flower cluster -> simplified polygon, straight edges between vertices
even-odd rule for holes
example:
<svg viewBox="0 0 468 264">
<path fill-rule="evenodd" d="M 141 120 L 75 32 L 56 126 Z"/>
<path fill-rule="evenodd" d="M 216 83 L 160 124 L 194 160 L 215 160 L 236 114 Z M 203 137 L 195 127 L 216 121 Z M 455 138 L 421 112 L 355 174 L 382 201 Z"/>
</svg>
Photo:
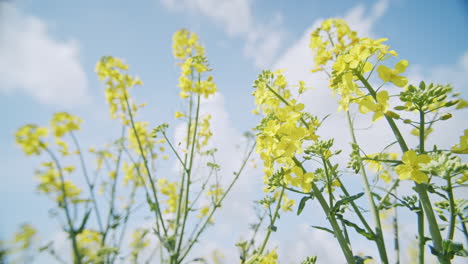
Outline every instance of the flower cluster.
<svg viewBox="0 0 468 264">
<path fill-rule="evenodd" d="M 55 137 L 60 138 L 64 136 L 67 133 L 72 132 L 70 131 L 80 130 L 80 124 L 82 123 L 82 119 L 78 117 L 72 115 L 66 112 L 60 112 L 54 114 L 51 121 L 50 120 L 50 125 L 53 133 Z"/>
<path fill-rule="evenodd" d="M 304 173 L 303 169 L 298 166 L 294 159 L 296 155 L 303 153 L 304 145 L 309 141 L 317 140 L 316 130 L 319 125 L 317 119 L 303 113 L 304 108 L 304 104 L 300 103 L 293 99 L 285 78 L 281 71 L 272 72 L 268 71 L 264 71 L 254 83 L 255 90 L 253 93 L 257 107 L 254 111 L 258 113 L 263 113 L 265 117 L 257 128 L 258 132 L 257 137 L 257 151 L 264 163 L 264 183 L 270 185 L 272 179 L 277 169 L 281 172 L 280 184 L 292 185 L 310 191 L 310 184 L 315 176 L 311 173 Z M 273 190 L 277 186 L 270 186 L 269 191 Z"/>
<path fill-rule="evenodd" d="M 388 94 L 381 94 L 379 101 L 373 96 L 376 103 L 371 105 L 372 98 L 365 98 L 367 93 L 362 91 L 358 86 L 356 81 L 365 74 L 374 70 L 376 64 L 391 57 L 396 57 L 397 53 L 388 46 L 382 43 L 387 39 L 359 38 L 355 32 L 350 30 L 346 23 L 339 19 L 330 19 L 323 22 L 321 26 L 314 31 L 311 35 L 311 42 L 310 46 L 314 52 L 314 57 L 316 68 L 312 70 L 313 72 L 320 71 L 326 71 L 330 67 L 329 62 L 331 62 L 330 88 L 340 96 L 340 109 L 348 110 L 350 103 L 354 101 L 364 106 L 363 111 L 367 112 L 371 111 L 376 113 L 374 116 L 374 121 L 381 117 L 386 109 L 388 98 Z M 399 74 L 403 73 L 408 65 L 408 61 L 402 60 L 395 65 L 395 69 L 391 69 L 384 65 L 380 65 L 377 70 L 382 81 L 387 82 L 391 82 L 400 87 L 407 85 L 407 79 Z M 372 63 L 372 58 L 375 58 L 375 63 Z M 358 100 L 363 97 L 365 99 Z"/>
<path fill-rule="evenodd" d="M 135 129 L 130 129 L 129 132 L 128 136 L 129 142 L 129 147 L 134 150 L 134 151 L 140 155 L 142 155 L 147 156 L 147 152 L 152 150 L 155 143 L 147 129 L 148 123 L 149 122 L 135 122 Z"/>
<path fill-rule="evenodd" d="M 128 89 L 137 85 L 142 85 L 141 80 L 137 77 L 132 77 L 125 72 L 128 70 L 128 65 L 124 64 L 122 60 L 109 56 L 104 56 L 97 64 L 95 70 L 100 80 L 105 80 L 105 94 L 106 100 L 109 105 L 110 112 L 112 120 L 119 117 L 125 125 L 129 123 L 128 115 L 128 111 L 136 112 L 139 106 L 131 102 L 131 99 L 128 93 Z"/>
<path fill-rule="evenodd" d="M 18 129 L 15 135 L 17 144 L 19 144 L 26 155 L 40 155 L 41 151 L 47 146 L 42 140 L 42 138 L 46 137 L 48 132 L 47 128 L 36 126 L 38 125 L 28 124 Z"/>
<path fill-rule="evenodd" d="M 183 90 L 179 94 L 181 98 L 188 98 L 191 93 L 202 95 L 206 98 L 210 95 L 214 94 L 217 90 L 212 76 L 210 74 L 206 79 L 202 79 L 202 75 L 207 72 L 212 71 L 209 67 L 208 62 L 205 56 L 204 48 L 199 44 L 197 35 L 186 30 L 183 29 L 176 32 L 173 37 L 173 53 L 176 58 L 181 60 L 180 67 L 181 65 L 181 74 L 179 78 L 179 82 L 178 86 Z"/>
<path fill-rule="evenodd" d="M 178 183 L 176 182 L 170 182 L 166 179 L 165 178 L 161 178 L 157 180 L 157 185 L 160 192 L 167 197 L 166 204 L 166 208 L 164 211 L 165 214 L 171 213 L 175 213 L 177 209 L 178 199 L 178 189 L 177 191 Z"/>
<path fill-rule="evenodd" d="M 64 180 L 63 185 L 64 191 L 62 190 L 62 184 L 60 178 L 60 174 L 65 172 L 71 174 L 75 170 L 74 166 L 68 166 L 63 168 L 60 172 L 52 162 L 47 162 L 42 164 L 43 169 L 36 171 L 36 175 L 39 182 L 38 190 L 43 193 L 47 194 L 52 195 L 55 200 L 60 204 L 64 201 L 64 192 L 66 195 L 66 199 L 70 200 L 73 203 L 79 202 L 79 196 L 81 193 L 81 189 L 72 182 L 68 180 Z"/>
</svg>

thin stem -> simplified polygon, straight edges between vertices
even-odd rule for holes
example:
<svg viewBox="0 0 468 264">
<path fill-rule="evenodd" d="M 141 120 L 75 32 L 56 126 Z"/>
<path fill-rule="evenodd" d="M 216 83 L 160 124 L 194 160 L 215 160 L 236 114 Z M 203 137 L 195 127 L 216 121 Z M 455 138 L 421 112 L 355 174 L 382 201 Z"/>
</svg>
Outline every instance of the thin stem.
<svg viewBox="0 0 468 264">
<path fill-rule="evenodd" d="M 388 198 L 391 194 L 394 189 L 399 185 L 399 179 L 395 180 L 393 184 L 392 184 L 390 188 L 382 198 L 380 199 L 378 204 L 379 204 L 378 210 L 382 209 L 382 206 L 384 203 Z"/>
<path fill-rule="evenodd" d="M 175 224 L 176 222 L 174 233 L 174 237 L 177 237 L 179 228 L 179 224 L 181 215 L 181 207 L 184 191 L 185 181 L 186 177 L 189 172 L 189 171 L 186 166 L 188 158 L 188 149 L 190 145 L 190 134 L 192 126 L 192 115 L 193 101 L 192 99 L 193 95 L 191 92 L 189 102 L 189 114 L 187 130 L 186 137 L 186 144 L 185 148 L 186 152 L 184 156 L 184 160 L 183 162 L 181 161 L 184 167 L 184 171 L 182 174 L 182 178 L 179 190 L 179 194 L 178 198 L 177 207 L 176 219 Z M 170 256 L 171 262 L 172 263 L 176 262 L 176 261 L 178 257 L 177 255 L 172 255 L 174 256 Z M 192 75 L 192 79 L 193 81 L 193 77 Z M 179 252 L 176 253 L 179 254 Z"/>
<path fill-rule="evenodd" d="M 125 101 L 127 106 L 128 112 L 130 119 L 132 128 L 136 138 L 140 153 L 141 156 L 144 162 L 144 166 L 146 170 L 150 184 L 151 189 L 155 200 L 154 205 L 155 203 L 155 208 L 156 220 L 160 219 L 159 220 L 163 229 L 165 235 L 167 236 L 167 232 L 159 205 L 160 205 L 158 200 L 156 188 L 154 184 L 154 182 L 152 178 L 150 169 L 149 168 L 148 161 L 144 153 L 143 146 L 142 146 L 140 138 L 136 129 L 134 120 L 128 97 L 126 93 L 124 93 Z"/>
<path fill-rule="evenodd" d="M 178 262 L 179 263 L 181 263 L 190 251 L 191 249 L 197 241 L 199 237 L 204 230 L 208 224 L 211 218 L 217 209 L 218 208 L 220 207 L 222 202 L 230 191 L 234 185 L 237 181 L 245 167 L 249 159 L 255 148 L 256 144 L 253 144 L 251 148 L 243 162 L 238 172 L 235 173 L 235 176 L 226 190 L 221 197 L 216 203 L 210 213 L 207 217 L 205 221 L 197 233 L 194 237 L 189 243 L 183 254 L 181 254 L 181 256 Z"/>
<path fill-rule="evenodd" d="M 327 203 L 320 190 L 314 182 L 311 182 L 312 190 L 313 195 L 316 197 L 325 213 L 331 225 L 334 232 L 335 237 L 336 237 L 348 263 L 349 264 L 355 264 L 356 262 L 354 256 L 350 247 L 343 235 L 341 229 L 338 224 L 335 217 L 331 212 L 330 208 Z M 305 174 L 307 172 L 304 168 L 302 164 L 296 157 L 293 157 L 293 160 L 296 165 L 302 169 Z"/>
<path fill-rule="evenodd" d="M 267 233 L 263 241 L 259 251 L 258 254 L 261 256 L 269 240 L 270 235 L 273 230 L 273 227 L 279 214 L 279 209 L 281 208 L 281 204 L 284 194 L 284 188 L 281 188 L 281 190 L 276 207 L 272 219 L 270 219 L 270 225 L 269 225 Z"/>
<path fill-rule="evenodd" d="M 419 264 L 424 264 L 425 260 L 425 242 L 424 219 L 424 214 L 420 201 L 419 205 L 420 209 L 417 213 L 418 229 L 418 243 L 419 249 L 418 254 Z"/>
<path fill-rule="evenodd" d="M 450 216 L 449 227 L 447 235 L 447 240 L 448 240 L 452 241 L 454 237 L 455 226 L 456 222 L 456 211 L 454 197 L 452 184 L 450 175 L 447 175 L 446 180 L 447 178 L 447 192 L 449 199 L 450 212 Z"/>
<path fill-rule="evenodd" d="M 322 154 L 322 164 L 324 168 L 326 179 L 327 177 L 327 189 L 329 197 L 329 206 L 332 207 L 333 207 L 333 201 L 332 186 L 332 180 L 329 173 L 327 163 L 326 164 L 325 159 Z M 332 168 L 331 165 L 330 168 Z"/>
<path fill-rule="evenodd" d="M 174 153 L 179 161 L 183 167 L 185 172 L 189 171 L 188 170 L 184 161 L 183 162 L 179 154 L 176 149 L 175 149 L 173 145 L 168 138 L 165 132 L 162 132 L 163 136 L 168 143 L 171 149 Z"/>
<path fill-rule="evenodd" d="M 346 241 L 340 228 L 336 220 L 335 216 L 330 213 L 330 209 L 327 203 L 320 190 L 313 181 L 312 184 L 312 190 L 314 195 L 318 200 L 322 207 L 334 231 L 334 233 L 347 260 L 348 264 L 352 264 L 356 263 L 351 249 L 349 245 Z M 287 105 L 290 105 L 284 98 L 268 85 L 266 86 L 269 90 L 283 102 Z M 301 162 L 295 157 L 293 157 L 294 163 L 299 167 L 306 173 L 306 171 L 303 166 Z M 306 128 L 310 127 L 301 115 L 300 121 L 304 124 Z"/>
<path fill-rule="evenodd" d="M 359 169 L 364 186 L 365 191 L 373 217 L 375 228 L 376 242 L 379 252 L 382 263 L 388 264 L 388 260 L 382 229 L 379 211 L 375 203 L 369 183 L 365 168 L 362 161 L 359 155 L 359 161 L 360 171 Z M 353 143 L 356 145 L 358 144 L 354 130 L 354 127 L 350 115 L 349 111 L 346 111 L 348 124 Z"/>
<path fill-rule="evenodd" d="M 376 235 L 370 226 L 367 221 L 362 214 L 360 210 L 354 201 L 351 201 L 350 203 L 358 217 L 360 219 L 367 231 L 368 232 L 374 236 Z M 349 197 L 350 195 L 346 188 L 344 186 L 341 180 L 338 177 L 339 184 L 340 182 L 340 187 L 346 197 Z"/>
<path fill-rule="evenodd" d="M 63 174 L 63 171 L 60 164 L 58 160 L 51 150 L 48 148 L 42 142 L 39 144 L 42 144 L 44 148 L 48 153 L 54 161 L 55 165 L 56 164 L 59 175 L 60 180 L 61 182 L 60 186 L 63 197 L 63 207 L 65 211 L 66 218 L 69 228 L 68 232 L 71 238 L 72 242 L 72 246 L 74 254 L 74 258 L 73 262 L 77 264 L 81 264 L 81 255 L 79 251 L 77 242 L 76 238 L 77 234 L 75 229 L 73 225 L 69 210 L 69 205 L 67 197 L 68 197 L 67 194 L 65 186 L 65 182 Z"/>
<path fill-rule="evenodd" d="M 434 246 L 434 249 L 438 252 L 443 252 L 442 243 L 442 237 L 439 228 L 432 206 L 431 202 L 427 193 L 427 188 L 424 184 L 420 184 L 416 183 L 415 189 L 418 194 L 428 222 L 430 231 Z M 393 119 L 385 114 L 384 115 L 392 130 L 398 142 L 403 153 L 408 152 L 408 147 L 398 128 Z M 364 85 L 374 99 L 376 100 L 376 92 L 365 78 L 360 73 L 356 71 L 355 73 L 358 78 Z M 447 256 L 441 255 L 437 258 L 442 264 L 451 263 Z M 420 126 L 424 127 L 423 121 Z M 423 136 L 420 132 L 420 137 Z"/>
<path fill-rule="evenodd" d="M 189 212 L 188 210 L 190 189 L 191 182 L 191 178 L 193 162 L 195 154 L 195 147 L 196 137 L 198 126 L 199 121 L 200 103 L 200 95 L 197 96 L 197 101 L 195 118 L 195 122 L 193 134 L 191 150 L 189 162 L 189 165 L 187 173 L 186 185 L 185 192 L 186 190 L 184 205 L 185 210 L 182 225 L 179 242 L 178 245 L 176 252 L 177 256 L 180 251 L 181 246 L 183 242 L 184 233 L 187 220 Z"/>
<path fill-rule="evenodd" d="M 464 222 L 464 216 L 460 213 L 459 212 L 458 216 L 460 220 L 461 227 L 466 241 L 468 246 L 468 229 L 466 225 L 466 222 Z"/>
<path fill-rule="evenodd" d="M 85 179 L 87 185 L 91 196 L 91 198 L 95 212 L 98 224 L 101 235 L 104 231 L 103 226 L 97 202 L 94 191 L 94 186 L 91 182 L 89 177 L 87 171 L 82 152 L 81 151 L 79 143 L 74 134 L 71 130 L 70 133 L 72 139 L 79 154 L 80 162 Z"/>
<path fill-rule="evenodd" d="M 116 188 L 119 169 L 120 165 L 121 157 L 123 150 L 121 149 L 120 148 L 115 168 L 115 178 L 111 180 L 113 180 L 113 181 L 111 189 L 111 199 L 109 209 L 105 230 L 101 230 L 102 238 L 101 245 L 104 246 L 106 238 L 110 229 L 110 221 L 113 214 L 115 208 L 114 207 Z M 123 138 L 125 131 L 125 126 L 122 126 L 122 130 L 121 137 L 119 138 Z"/>
<path fill-rule="evenodd" d="M 384 115 L 392 130 L 403 152 L 404 152 L 408 151 L 408 147 L 405 141 L 393 119 L 385 114 Z M 359 79 L 364 85 L 374 99 L 376 100 L 376 93 L 375 91 L 369 83 L 359 72 L 355 72 L 356 75 Z"/>
<path fill-rule="evenodd" d="M 255 240 L 255 238 L 265 217 L 267 213 L 266 210 L 263 215 L 260 217 L 259 222 L 255 227 L 254 230 L 252 237 L 250 240 L 248 245 L 247 246 L 246 251 L 247 253 L 254 244 Z"/>
<path fill-rule="evenodd" d="M 398 216 L 398 208 L 394 206 L 393 228 L 394 230 L 394 240 L 395 258 L 395 263 L 398 264 L 400 263 L 400 248 L 399 235 Z"/>
</svg>

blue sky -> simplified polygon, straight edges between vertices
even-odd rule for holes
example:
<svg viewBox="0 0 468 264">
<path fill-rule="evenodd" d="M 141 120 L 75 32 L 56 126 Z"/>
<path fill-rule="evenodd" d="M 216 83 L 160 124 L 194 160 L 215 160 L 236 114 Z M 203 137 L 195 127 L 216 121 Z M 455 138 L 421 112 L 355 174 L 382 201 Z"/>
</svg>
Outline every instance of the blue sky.
<svg viewBox="0 0 468 264">
<path fill-rule="evenodd" d="M 203 0 L 95 1 L 31 1 L 0 1 L 0 109 L 4 112 L 0 128 L 0 165 L 2 169 L 0 195 L 1 204 L 0 237 L 8 237 L 19 223 L 32 222 L 47 234 L 56 232 L 58 225 L 48 220 L 47 210 L 51 205 L 48 199 L 34 193 L 33 171 L 39 160 L 25 157 L 14 143 L 13 132 L 24 123 L 47 123 L 52 113 L 65 110 L 80 116 L 85 120 L 80 136 L 84 145 L 95 145 L 117 138 L 119 131 L 114 123 L 108 120 L 107 107 L 104 102 L 103 90 L 94 73 L 94 66 L 102 55 L 111 55 L 123 58 L 130 66 L 131 72 L 140 76 L 145 85 L 135 90 L 136 100 L 149 102 L 149 106 L 142 116 L 154 126 L 162 122 L 171 122 L 174 112 L 181 107 L 177 87 L 178 70 L 171 52 L 172 34 L 180 28 L 186 28 L 197 33 L 206 49 L 220 95 L 215 101 L 207 104 L 208 109 L 220 110 L 219 125 L 221 132 L 237 137 L 243 132 L 255 126 L 258 118 L 249 113 L 254 108 L 251 85 L 261 70 L 271 68 L 287 68 L 292 80 L 304 79 L 313 87 L 325 90 L 324 83 L 304 74 L 312 67 L 312 57 L 306 46 L 298 47 L 308 38 L 308 34 L 319 21 L 331 17 L 344 17 L 350 20 L 351 26 L 366 35 L 389 38 L 389 44 L 411 65 L 408 72 L 410 80 L 431 79 L 451 83 L 467 97 L 468 84 L 468 4 L 463 0 L 440 1 L 435 0 L 345 1 L 291 1 L 244 0 L 228 1 Z M 439 138 L 448 144 L 455 142 L 463 129 L 456 123 L 448 136 Z M 332 110 L 321 102 L 311 107 L 321 113 Z M 466 122 L 466 111 L 454 121 L 460 123 Z M 287 234 L 278 234 L 275 240 L 287 239 Z M 218 142 L 228 142 L 229 138 L 219 136 Z M 248 176 L 262 177 L 257 171 Z M 258 180 L 252 180 L 258 188 Z M 243 184 L 249 184 L 248 177 Z"/>
</svg>

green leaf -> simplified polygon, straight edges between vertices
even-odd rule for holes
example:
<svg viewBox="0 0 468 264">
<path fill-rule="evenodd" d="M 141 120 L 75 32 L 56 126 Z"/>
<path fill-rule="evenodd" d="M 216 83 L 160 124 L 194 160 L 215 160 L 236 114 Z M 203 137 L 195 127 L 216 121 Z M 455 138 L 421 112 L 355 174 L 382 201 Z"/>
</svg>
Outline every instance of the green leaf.
<svg viewBox="0 0 468 264">
<path fill-rule="evenodd" d="M 306 196 L 304 197 L 300 200 L 300 201 L 297 212 L 297 215 L 300 215 L 304 208 L 307 201 L 307 200 L 312 199 L 310 196 Z"/>
<path fill-rule="evenodd" d="M 81 233 L 84 229 L 89 218 L 91 211 L 91 209 L 89 209 L 85 214 L 85 215 L 80 226 L 76 231 L 76 235 L 77 234 Z"/>
<path fill-rule="evenodd" d="M 358 194 L 346 197 L 336 202 L 336 203 L 331 210 L 330 214 L 335 214 L 338 210 L 339 212 L 340 207 L 349 203 L 363 196 L 364 194 L 364 192 L 360 192 L 362 193 L 358 193 Z"/>
<path fill-rule="evenodd" d="M 330 229 L 324 227 L 318 226 L 311 226 L 311 227 L 324 231 L 328 232 L 334 235 L 335 235 L 333 231 Z"/>
<path fill-rule="evenodd" d="M 148 193 L 146 195 L 146 199 L 148 204 L 150 207 L 150 211 L 155 211 L 156 209 L 154 202 L 153 203 Z"/>
<path fill-rule="evenodd" d="M 367 232 L 367 231 L 360 227 L 356 224 L 350 221 L 345 219 L 341 216 L 340 218 L 343 222 L 346 225 L 355 229 L 356 232 L 365 237 L 369 240 L 375 240 L 375 235 L 372 233 Z"/>
</svg>

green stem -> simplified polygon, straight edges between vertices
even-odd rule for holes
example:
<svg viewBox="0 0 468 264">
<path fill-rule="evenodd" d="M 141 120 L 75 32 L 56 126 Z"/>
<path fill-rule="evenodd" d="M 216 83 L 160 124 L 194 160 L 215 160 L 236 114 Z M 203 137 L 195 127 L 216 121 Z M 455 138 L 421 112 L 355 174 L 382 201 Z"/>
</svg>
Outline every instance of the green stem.
<svg viewBox="0 0 468 264">
<path fill-rule="evenodd" d="M 359 156 L 359 161 L 360 171 L 359 169 L 364 186 L 365 191 L 373 217 L 375 228 L 375 233 L 376 237 L 375 241 L 377 245 L 379 252 L 380 258 L 382 263 L 388 264 L 388 260 L 382 229 L 379 211 L 375 203 L 369 183 L 365 168 L 362 161 Z M 354 130 L 354 127 L 350 115 L 349 111 L 346 111 L 348 124 L 353 143 L 356 145 L 358 144 Z"/>
<path fill-rule="evenodd" d="M 136 129 L 134 120 L 128 97 L 126 93 L 124 93 L 124 96 L 128 111 L 129 116 L 130 118 L 131 126 L 135 135 L 141 156 L 144 162 L 144 166 L 147 173 L 154 199 L 156 219 L 158 222 L 158 218 L 159 220 L 163 229 L 165 235 L 167 236 L 167 230 L 165 226 L 161 211 L 156 189 L 154 182 L 152 178 L 150 169 L 149 168 L 148 161 L 144 153 L 143 146 L 142 146 L 140 138 Z"/>
<path fill-rule="evenodd" d="M 273 226 L 274 226 L 279 214 L 279 209 L 281 208 L 281 204 L 284 194 L 284 188 L 282 188 L 281 191 L 276 207 L 274 214 L 271 220 L 270 219 L 270 224 L 266 235 L 258 253 L 261 256 L 267 244 L 272 231 L 273 231 Z"/>
<path fill-rule="evenodd" d="M 367 221 L 362 214 L 360 210 L 354 201 L 351 201 L 350 203 L 357 215 L 359 219 L 360 219 L 367 231 L 368 232 L 374 236 L 376 235 L 370 226 Z M 340 182 L 340 187 L 346 197 L 349 197 L 350 195 L 346 188 L 344 186 L 340 179 L 338 177 L 339 184 Z"/>
<path fill-rule="evenodd" d="M 428 222 L 429 228 L 433 242 L 434 248 L 437 252 L 443 252 L 442 243 L 442 237 L 439 228 L 432 206 L 431 202 L 427 193 L 426 187 L 425 185 L 416 183 L 415 189 L 418 194 Z M 408 147 L 398 128 L 393 119 L 385 114 L 384 116 L 389 124 L 398 142 L 403 153 L 408 152 Z M 369 83 L 359 72 L 354 72 L 358 78 L 364 85 L 374 99 L 376 100 L 376 92 Z M 451 263 L 447 256 L 438 256 L 438 259 L 442 264 Z M 424 123 L 421 123 L 420 126 L 424 127 Z M 420 137 L 423 136 L 420 132 Z"/>
<path fill-rule="evenodd" d="M 447 235 L 447 240 L 448 240 L 452 241 L 454 237 L 455 226 L 456 222 L 456 214 L 457 216 L 455 205 L 453 190 L 451 179 L 450 175 L 447 175 L 447 191 L 449 199 L 450 212 L 450 216 L 449 227 Z"/>
<path fill-rule="evenodd" d="M 329 206 L 332 207 L 333 207 L 333 202 L 332 185 L 332 180 L 329 173 L 327 164 L 323 155 L 322 154 L 321 160 L 322 158 L 322 163 L 324 168 L 326 179 L 327 177 L 327 189 L 329 197 Z M 332 166 L 329 167 L 332 168 Z"/>
<path fill-rule="evenodd" d="M 400 263 L 400 248 L 399 235 L 398 216 L 398 208 L 394 206 L 393 229 L 394 227 L 394 242 L 395 256 L 396 260 L 395 263 L 398 264 Z"/>
<path fill-rule="evenodd" d="M 60 182 L 61 182 L 60 186 L 63 197 L 63 207 L 65 211 L 66 218 L 69 228 L 68 232 L 71 238 L 72 242 L 72 246 L 74 254 L 74 258 L 73 262 L 76 264 L 80 264 L 82 263 L 81 258 L 81 254 L 80 254 L 76 238 L 77 234 L 72 222 L 71 215 L 70 217 L 69 205 L 67 197 L 68 197 L 67 194 L 65 186 L 65 182 L 63 174 L 63 171 L 60 164 L 58 160 L 51 150 L 46 147 L 46 145 L 41 142 L 40 144 L 42 144 L 44 148 L 48 153 L 54 161 L 57 167 L 57 169 L 59 173 Z"/>
<path fill-rule="evenodd" d="M 356 262 L 354 256 L 350 247 L 346 240 L 340 227 L 339 226 L 335 217 L 331 212 L 330 208 L 320 190 L 314 182 L 311 182 L 313 195 L 316 197 L 325 213 L 331 225 L 334 232 L 335 237 L 336 237 L 344 255 L 348 263 L 349 264 L 355 264 Z M 293 157 L 293 160 L 296 165 L 302 169 L 305 174 L 307 172 L 304 168 L 301 162 L 295 157 Z"/>
<path fill-rule="evenodd" d="M 424 220 L 424 214 L 420 201 L 419 206 L 419 211 L 417 212 L 418 230 L 418 247 L 419 245 L 418 257 L 419 261 L 418 264 L 424 264 L 425 260 L 425 241 Z"/>
<path fill-rule="evenodd" d="M 195 149 L 196 137 L 198 126 L 199 121 L 200 103 L 200 95 L 197 96 L 197 101 L 195 119 L 195 124 L 193 134 L 191 150 L 187 175 L 185 192 L 186 190 L 184 205 L 185 210 L 184 212 L 181 231 L 180 236 L 179 242 L 177 247 L 176 256 L 178 257 L 183 241 L 184 233 L 187 220 L 189 212 L 187 209 L 189 208 L 189 194 L 191 182 L 191 178 L 193 162 L 195 154 Z"/>
<path fill-rule="evenodd" d="M 179 190 L 179 195 L 177 205 L 177 209 L 174 234 L 174 238 L 178 236 L 180 218 L 181 216 L 181 206 L 184 193 L 184 189 L 186 177 L 189 172 L 188 168 L 186 166 L 188 158 L 188 149 L 190 145 L 190 136 L 192 120 L 192 114 L 193 102 L 192 98 L 193 94 L 190 94 L 189 103 L 189 114 L 187 130 L 186 137 L 186 143 L 185 150 L 187 151 L 184 156 L 184 161 L 179 159 L 181 163 L 184 167 L 184 171 L 182 174 L 182 178 Z M 178 257 L 179 251 L 170 256 L 170 263 L 176 263 Z M 193 81 L 193 76 L 192 79 Z"/>
<path fill-rule="evenodd" d="M 323 209 L 334 231 L 334 233 L 347 260 L 348 264 L 354 264 L 356 263 L 351 249 L 349 245 L 346 241 L 340 228 L 336 220 L 335 216 L 330 213 L 330 209 L 328 205 L 319 188 L 312 181 L 312 189 L 313 193 L 317 198 Z M 266 86 L 269 90 L 283 102 L 287 105 L 291 105 L 284 98 L 268 85 Z M 306 171 L 299 160 L 295 157 L 293 157 L 293 160 L 298 167 L 300 167 L 306 174 Z M 307 123 L 301 116 L 300 121 L 306 126 L 304 127 L 309 128 Z"/>
<path fill-rule="evenodd" d="M 221 204 L 234 185 L 237 181 L 245 167 L 249 159 L 255 148 L 256 144 L 253 144 L 252 147 L 241 165 L 239 171 L 235 173 L 235 176 L 226 190 L 221 197 L 215 204 L 209 215 L 207 217 L 205 221 L 196 234 L 193 239 L 189 240 L 190 241 L 187 247 L 184 251 L 185 252 L 179 256 L 181 256 L 177 263 L 181 263 L 185 258 L 190 251 L 191 249 L 197 241 L 199 237 L 205 229 L 208 224 L 209 223 L 211 218 L 219 207 L 221 206 Z"/>
<path fill-rule="evenodd" d="M 111 219 L 112 219 L 114 215 L 115 205 L 115 200 L 117 184 L 117 180 L 118 178 L 121 159 L 123 150 L 123 145 L 119 150 L 119 152 L 115 166 L 115 178 L 111 180 L 113 180 L 111 190 L 111 197 L 109 209 L 107 217 L 106 226 L 105 230 L 102 235 L 102 239 L 101 244 L 103 246 L 105 245 L 105 241 L 110 229 L 111 229 Z M 125 126 L 122 126 L 122 129 L 121 138 L 123 138 L 125 133 Z"/>
<path fill-rule="evenodd" d="M 466 223 L 463 221 L 465 220 L 463 215 L 460 213 L 459 212 L 458 216 L 460 220 L 461 227 L 466 241 L 468 246 L 468 228 L 466 227 Z"/>
<path fill-rule="evenodd" d="M 103 233 L 103 227 L 97 202 L 94 191 L 94 185 L 92 184 L 88 175 L 84 160 L 83 155 L 81 151 L 79 143 L 74 134 L 71 130 L 70 133 L 72 139 L 79 154 L 80 162 L 85 179 L 87 185 L 90 192 L 91 198 L 95 212 L 100 232 Z"/>
</svg>

